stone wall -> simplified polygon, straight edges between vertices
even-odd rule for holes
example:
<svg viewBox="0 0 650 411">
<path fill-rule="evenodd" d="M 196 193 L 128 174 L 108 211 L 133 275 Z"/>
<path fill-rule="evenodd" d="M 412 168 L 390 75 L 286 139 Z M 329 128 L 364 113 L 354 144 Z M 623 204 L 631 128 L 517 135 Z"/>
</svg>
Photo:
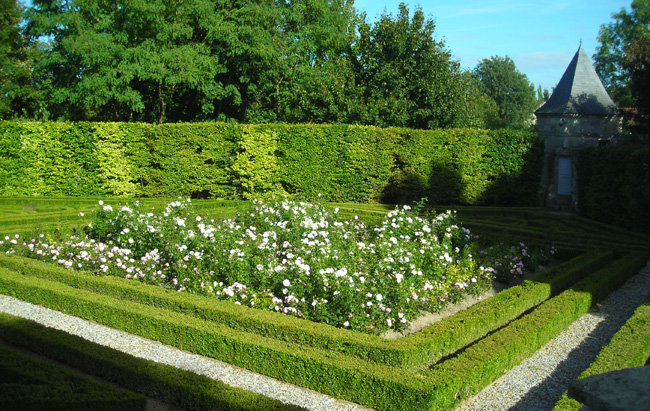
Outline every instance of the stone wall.
<svg viewBox="0 0 650 411">
<path fill-rule="evenodd" d="M 538 115 L 537 126 L 540 136 L 544 139 L 545 145 L 544 163 L 540 193 L 540 199 L 541 205 L 553 209 L 568 211 L 574 211 L 578 210 L 577 163 L 577 153 L 583 149 L 601 145 L 616 144 L 620 143 L 621 123 L 621 116 L 542 115 Z M 560 157 L 571 158 L 572 169 L 571 176 L 571 195 L 558 195 L 558 164 Z"/>
<path fill-rule="evenodd" d="M 591 115 L 565 115 L 538 114 L 537 123 L 538 130 L 541 136 L 583 137 L 602 138 L 611 138 L 620 135 L 621 130 L 622 118 L 616 115 L 605 116 Z"/>
</svg>

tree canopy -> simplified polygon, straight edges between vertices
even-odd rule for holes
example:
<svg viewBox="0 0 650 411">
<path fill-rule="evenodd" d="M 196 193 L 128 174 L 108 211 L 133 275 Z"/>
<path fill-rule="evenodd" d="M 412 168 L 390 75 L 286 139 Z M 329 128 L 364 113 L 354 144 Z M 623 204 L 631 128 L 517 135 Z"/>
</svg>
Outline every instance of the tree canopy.
<svg viewBox="0 0 650 411">
<path fill-rule="evenodd" d="M 395 15 L 385 12 L 372 24 L 354 8 L 354 0 L 134 0 L 127 2 L 108 2 L 101 0 L 35 0 L 24 11 L 15 0 L 0 0 L 3 16 L 0 26 L 3 47 L 0 51 L 1 74 L 0 116 L 73 120 L 169 122 L 189 121 L 288 122 L 343 123 L 420 128 L 457 127 L 483 127 L 496 124 L 497 105 L 479 80 L 463 71 L 436 32 L 434 21 L 426 17 L 420 8 L 410 9 L 401 3 Z"/>
<path fill-rule="evenodd" d="M 481 60 L 473 71 L 473 75 L 480 83 L 485 93 L 494 100 L 498 108 L 498 126 L 516 128 L 523 128 L 531 118 L 538 101 L 537 95 L 534 86 L 528 79 L 526 75 L 518 71 L 513 60 L 507 56 L 503 57 L 494 56 L 488 59 Z"/>
<path fill-rule="evenodd" d="M 598 38 L 599 44 L 593 57 L 594 61 L 594 66 L 609 94 L 619 107 L 633 107 L 643 91 L 637 87 L 631 87 L 634 77 L 642 76 L 644 64 L 642 62 L 648 55 L 643 53 L 650 36 L 650 0 L 633 0 L 630 12 L 623 8 L 618 12 L 612 14 L 613 21 L 601 26 Z M 634 90 L 638 90 L 635 96 L 633 96 Z M 637 78 L 637 82 L 641 80 Z"/>
</svg>

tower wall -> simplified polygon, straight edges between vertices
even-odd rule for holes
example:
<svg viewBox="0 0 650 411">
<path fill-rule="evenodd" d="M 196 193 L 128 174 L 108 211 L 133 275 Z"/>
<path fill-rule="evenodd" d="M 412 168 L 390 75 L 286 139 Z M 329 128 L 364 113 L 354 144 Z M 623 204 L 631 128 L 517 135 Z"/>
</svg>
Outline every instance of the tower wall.
<svg viewBox="0 0 650 411">
<path fill-rule="evenodd" d="M 578 210 L 578 194 L 577 165 L 578 153 L 586 148 L 619 143 L 621 136 L 621 117 L 614 115 L 601 116 L 595 115 L 537 114 L 537 130 L 545 143 L 544 161 L 540 194 L 542 205 L 552 209 L 567 211 Z M 563 190 L 559 187 L 570 184 L 570 194 L 560 194 Z M 565 168 L 561 176 L 559 164 L 560 160 L 564 162 Z M 571 170 L 567 174 L 566 164 L 570 164 Z"/>
</svg>

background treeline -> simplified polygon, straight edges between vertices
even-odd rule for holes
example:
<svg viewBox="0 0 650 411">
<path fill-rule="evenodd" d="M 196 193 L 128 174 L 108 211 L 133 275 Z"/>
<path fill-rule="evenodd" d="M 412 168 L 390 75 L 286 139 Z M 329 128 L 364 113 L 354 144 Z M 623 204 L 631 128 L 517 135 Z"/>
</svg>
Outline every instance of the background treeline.
<svg viewBox="0 0 650 411">
<path fill-rule="evenodd" d="M 91 0 L 35 0 L 25 9 L 15 0 L 0 0 L 0 39 L 0 117 L 38 120 L 152 122 L 234 121 L 244 123 L 340 123 L 425 129 L 459 127 L 525 127 L 539 102 L 533 86 L 508 58 L 485 59 L 495 64 L 479 66 L 473 72 L 463 71 L 442 41 L 436 39 L 435 25 L 419 8 L 411 11 L 402 3 L 395 14 L 385 13 L 372 24 L 354 8 L 354 0 L 133 0 L 126 2 Z M 496 81 L 501 94 L 494 91 Z"/>
<path fill-rule="evenodd" d="M 427 196 L 432 204 L 469 204 L 536 205 L 543 145 L 536 134 L 524 131 L 461 129 L 427 131 L 398 128 L 383 129 L 370 126 L 289 124 L 184 123 L 159 125 L 146 123 L 52 122 L 24 122 L 0 121 L 0 195 L 124 196 L 249 198 L 273 194 L 289 194 L 299 198 L 312 199 L 322 193 L 323 200 L 365 202 L 411 202 Z"/>
</svg>

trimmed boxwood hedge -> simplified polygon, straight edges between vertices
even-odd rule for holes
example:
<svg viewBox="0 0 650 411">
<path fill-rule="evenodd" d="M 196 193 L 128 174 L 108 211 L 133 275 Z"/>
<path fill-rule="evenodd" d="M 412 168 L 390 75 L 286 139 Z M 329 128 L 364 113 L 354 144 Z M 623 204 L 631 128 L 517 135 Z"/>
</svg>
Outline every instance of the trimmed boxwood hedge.
<svg viewBox="0 0 650 411">
<path fill-rule="evenodd" d="M 215 380 L 170 366 L 134 357 L 124 353 L 37 323 L 7 314 L 0 313 L 0 341 L 4 340 L 15 346 L 22 347 L 51 359 L 64 363 L 74 368 L 89 374 L 157 399 L 187 409 L 204 410 L 208 409 L 231 410 L 290 410 L 303 408 L 291 406 L 249 391 L 232 387 Z"/>
<path fill-rule="evenodd" d="M 606 264 L 612 257 L 612 252 L 592 252 L 556 266 L 519 286 L 512 287 L 457 314 L 430 325 L 419 332 L 397 340 L 386 340 L 379 337 L 353 332 L 278 314 L 244 307 L 206 297 L 179 293 L 115 277 L 101 277 L 84 272 L 72 271 L 46 263 L 22 257 L 0 255 L 0 265 L 27 275 L 58 281 L 68 285 L 113 297 L 163 308 L 225 325 L 232 328 L 268 337 L 334 351 L 388 365 L 406 368 L 420 368 L 456 351 L 473 341 L 498 328 Z"/>
<path fill-rule="evenodd" d="M 409 202 L 427 196 L 434 204 L 477 204 L 528 205 L 537 204 L 537 189 L 541 174 L 542 142 L 535 133 L 525 131 L 460 129 L 430 131 L 345 125 L 281 124 L 245 125 L 218 123 L 185 123 L 175 124 L 27 122 L 0 121 L 0 195 L 171 197 L 177 196 L 243 198 L 266 193 L 287 193 L 313 199 L 320 193 L 326 201 L 368 202 L 382 200 L 388 202 Z"/>
<path fill-rule="evenodd" d="M 108 411 L 117 410 L 145 410 L 147 400 L 144 396 L 125 390 L 112 387 L 81 376 L 63 368 L 28 356 L 3 344 L 0 339 L 0 409 L 9 410 L 45 409 L 50 410 L 104 410 Z"/>
<path fill-rule="evenodd" d="M 220 359 L 229 363 L 342 398 L 380 409 L 431 409 L 450 408 L 459 400 L 475 393 L 533 353 L 586 311 L 595 303 L 621 284 L 645 263 L 645 255 L 632 254 L 614 262 L 540 305 L 532 311 L 471 345 L 457 355 L 442 362 L 423 372 L 416 372 L 380 365 L 343 354 L 251 334 L 168 310 L 109 297 L 44 279 L 21 275 L 5 268 L 0 268 L 0 292 L 101 323 L 200 354 Z"/>
<path fill-rule="evenodd" d="M 592 375 L 600 374 L 627 368 L 633 368 L 646 365 L 650 357 L 650 297 L 648 297 L 614 336 L 608 345 L 604 347 L 592 363 L 577 379 L 582 379 Z M 581 403 L 569 397 L 565 392 L 553 409 L 559 411 L 570 410 L 578 410 L 582 407 Z"/>
<path fill-rule="evenodd" d="M 611 292 L 619 287 L 646 264 L 646 254 L 636 253 L 625 256 L 591 275 L 557 296 L 545 302 L 528 314 L 472 345 L 458 355 L 431 368 L 425 375 L 438 377 L 442 394 L 439 402 L 440 408 L 451 408 L 457 401 L 469 398 L 532 355 Z"/>
</svg>

